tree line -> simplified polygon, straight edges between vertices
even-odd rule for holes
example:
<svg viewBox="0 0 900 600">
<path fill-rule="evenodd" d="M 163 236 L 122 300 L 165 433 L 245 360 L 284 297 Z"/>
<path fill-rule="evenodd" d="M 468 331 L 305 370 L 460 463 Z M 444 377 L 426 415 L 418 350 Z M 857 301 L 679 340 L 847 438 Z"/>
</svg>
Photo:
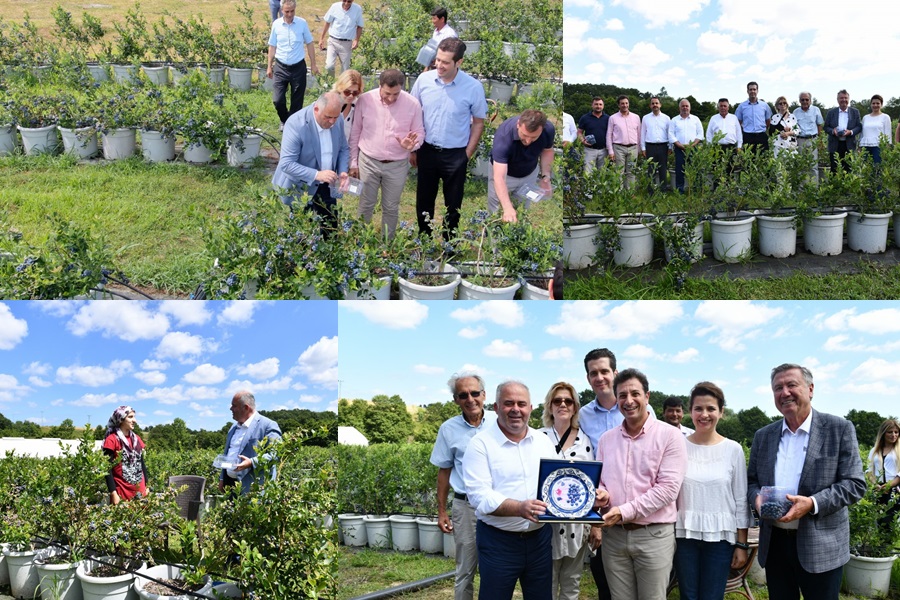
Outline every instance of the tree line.
<svg viewBox="0 0 900 600">
<path fill-rule="evenodd" d="M 438 429 L 444 421 L 461 413 L 459 407 L 452 401 L 434 403 L 410 409 L 399 395 L 376 395 L 369 401 L 362 399 L 339 399 L 337 422 L 341 426 L 353 426 L 367 437 L 370 444 L 415 442 L 432 443 L 436 440 Z M 758 407 L 734 411 L 726 406 L 724 417 L 718 422 L 717 431 L 722 435 L 749 447 L 757 430 L 781 418 L 768 416 Z M 869 447 L 873 444 L 880 424 L 887 418 L 876 412 L 852 409 L 844 417 L 855 425 L 858 442 Z M 533 409 L 529 424 L 536 428 L 542 428 L 543 398 L 532 397 Z M 662 406 L 664 399 L 673 395 L 661 392 L 650 391 L 650 404 L 658 418 L 662 419 Z M 688 409 L 689 396 L 674 395 L 681 400 L 685 410 L 683 425 L 692 427 Z M 593 391 L 587 388 L 579 394 L 580 405 L 584 406 L 595 399 Z M 485 409 L 491 409 L 492 401 L 485 401 Z"/>
<path fill-rule="evenodd" d="M 621 95 L 629 96 L 630 112 L 642 116 L 650 112 L 649 104 L 651 97 L 659 97 L 662 105 L 661 112 L 671 117 L 679 115 L 678 102 L 682 99 L 671 96 L 663 86 L 658 93 L 640 91 L 635 88 L 624 88 L 607 84 L 564 84 L 563 95 L 565 99 L 565 111 L 574 117 L 576 124 L 582 115 L 591 111 L 592 99 L 596 96 L 602 97 L 604 102 L 604 112 L 609 115 L 618 111 L 616 98 Z M 687 99 L 691 104 L 691 114 L 697 116 L 704 125 L 709 118 L 718 113 L 717 106 L 718 98 L 701 101 L 688 94 Z M 894 96 L 883 106 L 882 111 L 887 114 L 896 122 L 900 117 L 900 98 Z M 870 98 L 865 98 L 854 101 L 850 104 L 859 110 L 861 115 L 869 114 L 870 110 Z M 820 99 L 813 97 L 812 104 L 818 107 L 824 116 L 828 108 L 836 105 L 833 99 L 827 108 Z M 726 94 L 734 112 L 734 106 L 747 99 L 746 94 L 737 97 L 731 97 Z M 797 94 L 788 98 L 790 112 L 799 106 Z M 763 98 L 774 108 L 774 101 L 778 94 L 776 96 Z"/>
<path fill-rule="evenodd" d="M 135 430 L 149 446 L 156 450 L 202 449 L 221 448 L 231 424 L 226 422 L 219 430 L 209 431 L 203 429 L 195 430 L 188 428 L 184 420 L 176 417 L 172 423 L 143 427 L 137 426 Z M 313 430 L 324 428 L 326 433 L 311 438 L 304 444 L 323 447 L 337 444 L 337 417 L 333 412 L 327 411 L 318 412 L 305 409 L 291 409 L 289 410 L 260 411 L 261 414 L 276 421 L 284 433 L 296 430 Z M 60 425 L 44 427 L 30 421 L 11 421 L 0 413 L 0 437 L 20 437 L 30 439 L 48 438 L 75 439 L 81 435 L 82 428 L 76 428 L 72 419 L 65 419 Z M 93 430 L 94 439 L 101 440 L 105 437 L 105 425 L 97 425 Z"/>
</svg>

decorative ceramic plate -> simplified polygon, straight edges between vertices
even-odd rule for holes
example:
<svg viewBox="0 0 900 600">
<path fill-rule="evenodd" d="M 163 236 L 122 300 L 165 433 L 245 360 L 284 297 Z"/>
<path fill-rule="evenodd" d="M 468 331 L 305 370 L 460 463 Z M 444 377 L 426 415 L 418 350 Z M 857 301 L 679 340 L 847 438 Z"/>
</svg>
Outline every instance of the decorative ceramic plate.
<svg viewBox="0 0 900 600">
<path fill-rule="evenodd" d="M 541 493 L 542 500 L 548 504 L 548 511 L 554 516 L 573 519 L 582 517 L 588 514 L 592 508 L 595 496 L 593 483 L 588 475 L 579 469 L 575 468 L 561 468 L 551 472 L 544 482 Z"/>
</svg>

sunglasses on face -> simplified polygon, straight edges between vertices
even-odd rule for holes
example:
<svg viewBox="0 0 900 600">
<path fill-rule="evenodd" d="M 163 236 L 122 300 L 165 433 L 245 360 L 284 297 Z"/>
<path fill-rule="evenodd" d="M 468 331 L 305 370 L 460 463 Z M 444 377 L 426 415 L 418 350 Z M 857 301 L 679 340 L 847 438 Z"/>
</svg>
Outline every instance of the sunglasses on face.
<svg viewBox="0 0 900 600">
<path fill-rule="evenodd" d="M 345 97 L 358 97 L 361 93 L 358 91 L 345 90 L 342 92 Z"/>
<path fill-rule="evenodd" d="M 574 400 L 570 398 L 554 398 L 551 402 L 551 406 L 559 406 L 563 404 L 563 403 L 568 406 L 574 406 Z"/>
<path fill-rule="evenodd" d="M 483 390 L 480 391 L 464 392 L 456 394 L 459 400 L 468 400 L 471 395 L 471 399 L 477 399 L 483 394 Z"/>
</svg>

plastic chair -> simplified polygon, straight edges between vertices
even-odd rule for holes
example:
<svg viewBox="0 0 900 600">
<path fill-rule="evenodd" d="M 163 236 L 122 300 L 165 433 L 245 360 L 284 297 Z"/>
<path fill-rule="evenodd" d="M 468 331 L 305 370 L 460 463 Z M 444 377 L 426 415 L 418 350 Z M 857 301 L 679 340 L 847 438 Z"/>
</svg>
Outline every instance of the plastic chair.
<svg viewBox="0 0 900 600">
<path fill-rule="evenodd" d="M 179 513 L 181 517 L 187 520 L 194 520 L 199 524 L 200 507 L 204 501 L 205 477 L 189 475 L 184 475 L 180 476 L 171 476 L 168 480 L 169 487 L 179 490 L 175 500 L 179 507 Z M 180 489 L 186 486 L 188 486 L 184 489 Z"/>
</svg>

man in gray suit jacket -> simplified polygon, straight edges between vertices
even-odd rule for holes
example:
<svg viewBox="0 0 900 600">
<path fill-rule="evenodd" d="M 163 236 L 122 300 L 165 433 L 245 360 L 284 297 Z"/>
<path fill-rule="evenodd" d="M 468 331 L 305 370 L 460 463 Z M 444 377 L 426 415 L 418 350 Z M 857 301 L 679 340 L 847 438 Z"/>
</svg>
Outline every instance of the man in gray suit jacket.
<svg viewBox="0 0 900 600">
<path fill-rule="evenodd" d="M 771 383 L 776 406 L 784 419 L 757 430 L 753 440 L 748 469 L 748 501 L 762 517 L 759 544 L 759 563 L 765 568 L 770 600 L 798 600 L 800 591 L 807 600 L 838 600 L 843 566 L 849 559 L 849 524 L 847 507 L 861 498 L 866 488 L 854 425 L 842 418 L 812 410 L 813 376 L 807 368 L 794 364 L 784 364 L 772 369 Z M 797 490 L 785 497 L 791 508 L 777 521 L 766 517 L 769 507 L 762 506 L 760 493 L 763 486 L 777 486 Z"/>
<path fill-rule="evenodd" d="M 276 422 L 256 412 L 255 396 L 248 391 L 239 391 L 234 395 L 231 405 L 231 412 L 236 422 L 230 429 L 227 435 L 224 454 L 234 466 L 230 469 L 221 469 L 218 489 L 224 493 L 226 486 L 235 486 L 240 483 L 242 495 L 248 493 L 253 482 L 257 481 L 261 484 L 266 474 L 259 469 L 259 457 L 257 453 L 257 447 L 260 441 L 266 438 L 276 442 L 281 440 L 281 430 Z M 261 457 L 266 461 L 270 460 L 272 455 L 267 453 Z M 267 476 L 275 478 L 274 466 Z"/>
<path fill-rule="evenodd" d="M 284 130 L 279 161 L 272 180 L 272 186 L 282 194 L 282 201 L 289 206 L 306 191 L 309 195 L 312 207 L 331 228 L 336 227 L 336 216 L 334 210 L 337 201 L 332 197 L 329 186 L 333 184 L 345 186 L 348 179 L 349 148 L 341 115 L 342 100 L 337 93 L 328 92 L 321 95 L 314 104 L 310 105 L 288 118 Z"/>
<path fill-rule="evenodd" d="M 837 172 L 837 162 L 835 154 L 837 154 L 845 171 L 850 169 L 845 160 L 846 153 L 855 149 L 857 145 L 857 136 L 861 133 L 862 125 L 859 111 L 855 108 L 849 107 L 850 97 L 848 92 L 843 89 L 837 95 L 838 107 L 830 109 L 826 115 L 824 126 L 828 142 L 827 148 L 830 158 L 831 173 Z"/>
</svg>

